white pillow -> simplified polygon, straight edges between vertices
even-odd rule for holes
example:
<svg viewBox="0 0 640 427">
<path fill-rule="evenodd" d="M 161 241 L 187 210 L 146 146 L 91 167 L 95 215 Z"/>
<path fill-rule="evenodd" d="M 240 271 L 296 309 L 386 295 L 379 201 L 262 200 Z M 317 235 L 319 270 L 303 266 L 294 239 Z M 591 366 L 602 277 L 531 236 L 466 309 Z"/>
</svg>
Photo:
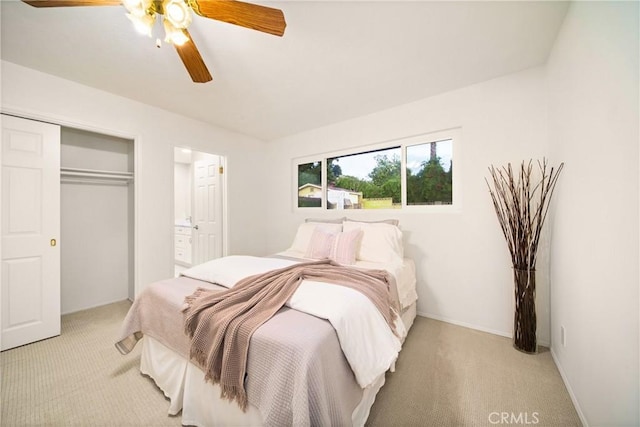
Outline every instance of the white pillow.
<svg viewBox="0 0 640 427">
<path fill-rule="evenodd" d="M 359 251 L 357 253 L 357 260 L 364 261 L 382 263 L 389 263 L 402 262 L 403 258 L 403 251 L 402 232 L 397 226 L 385 223 L 368 223 L 347 221 L 343 223 L 343 228 L 344 232 L 361 229 L 363 233 Z"/>
<path fill-rule="evenodd" d="M 316 227 L 329 233 L 337 233 L 342 231 L 342 224 L 328 223 L 322 223 L 306 222 L 301 224 L 300 224 L 293 242 L 289 250 L 304 253 L 306 253 L 308 247 L 313 233 Z"/>
</svg>

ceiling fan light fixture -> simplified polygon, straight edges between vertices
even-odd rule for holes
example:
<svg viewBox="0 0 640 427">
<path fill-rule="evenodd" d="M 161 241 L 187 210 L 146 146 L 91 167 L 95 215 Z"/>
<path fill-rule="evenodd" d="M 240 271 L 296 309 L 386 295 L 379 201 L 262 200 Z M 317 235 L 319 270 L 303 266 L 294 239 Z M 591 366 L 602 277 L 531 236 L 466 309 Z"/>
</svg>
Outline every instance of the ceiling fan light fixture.
<svg viewBox="0 0 640 427">
<path fill-rule="evenodd" d="M 189 40 L 188 36 L 184 33 L 182 29 L 176 28 L 166 17 L 163 21 L 165 32 L 165 42 L 173 44 L 177 46 L 181 46 Z"/>
<path fill-rule="evenodd" d="M 152 0 L 122 0 L 122 3 L 129 13 L 135 16 L 142 16 L 147 14 L 147 10 L 150 8 Z"/>
<path fill-rule="evenodd" d="M 155 16 L 147 14 L 141 15 L 136 15 L 132 13 L 128 13 L 126 16 L 132 21 L 136 30 L 141 34 L 151 37 L 154 24 L 155 20 Z"/>
<path fill-rule="evenodd" d="M 165 0 L 163 4 L 163 8 L 166 20 L 167 18 L 175 28 L 183 29 L 188 27 L 192 21 L 192 17 L 189 6 L 186 4 L 184 0 Z"/>
</svg>

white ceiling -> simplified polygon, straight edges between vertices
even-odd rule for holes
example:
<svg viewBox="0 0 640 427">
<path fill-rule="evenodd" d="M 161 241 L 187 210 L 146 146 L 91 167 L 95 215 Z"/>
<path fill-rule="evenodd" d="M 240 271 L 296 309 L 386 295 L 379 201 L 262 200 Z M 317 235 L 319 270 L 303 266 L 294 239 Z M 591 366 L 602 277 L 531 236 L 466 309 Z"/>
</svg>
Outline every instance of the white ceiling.
<svg viewBox="0 0 640 427">
<path fill-rule="evenodd" d="M 193 84 L 172 46 L 155 47 L 154 40 L 136 33 L 122 6 L 108 7 L 34 8 L 16 0 L 1 0 L 1 55 L 2 59 L 259 138 L 266 141 L 385 109 L 545 63 L 567 9 L 568 3 L 547 1 L 534 2 L 322 1 L 255 2 L 283 10 L 287 27 L 283 38 L 196 16 L 189 30 L 215 80 L 205 84 Z"/>
</svg>

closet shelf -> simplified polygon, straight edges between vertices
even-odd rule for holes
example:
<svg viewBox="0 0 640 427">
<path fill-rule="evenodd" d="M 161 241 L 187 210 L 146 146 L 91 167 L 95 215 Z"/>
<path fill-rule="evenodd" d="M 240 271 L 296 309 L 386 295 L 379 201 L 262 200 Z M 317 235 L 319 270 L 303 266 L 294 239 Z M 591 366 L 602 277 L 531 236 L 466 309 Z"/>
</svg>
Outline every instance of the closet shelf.
<svg viewBox="0 0 640 427">
<path fill-rule="evenodd" d="M 134 174 L 130 172 L 110 171 L 73 168 L 63 168 L 60 169 L 62 183 L 63 182 L 94 183 L 99 184 L 126 184 L 134 179 Z"/>
</svg>

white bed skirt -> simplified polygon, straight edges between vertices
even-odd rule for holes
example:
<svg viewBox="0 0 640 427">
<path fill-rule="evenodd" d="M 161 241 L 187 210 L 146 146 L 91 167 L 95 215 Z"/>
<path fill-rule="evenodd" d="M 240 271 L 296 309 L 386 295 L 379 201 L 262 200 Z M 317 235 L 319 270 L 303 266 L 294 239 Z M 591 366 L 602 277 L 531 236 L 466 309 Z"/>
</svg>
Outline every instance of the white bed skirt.
<svg viewBox="0 0 640 427">
<path fill-rule="evenodd" d="M 223 426 L 259 426 L 263 425 L 261 416 L 257 408 L 249 403 L 246 413 L 242 411 L 236 403 L 220 398 L 220 386 L 204 381 L 204 372 L 199 368 L 153 338 L 146 335 L 142 340 L 142 350 L 140 371 L 154 380 L 157 385 L 170 400 L 169 415 L 177 415 L 182 409 L 182 424 L 200 427 Z M 385 374 L 382 374 L 368 387 L 364 391 L 362 399 L 352 414 L 353 426 L 363 426 L 368 417 L 376 395 L 385 382 Z M 416 315 L 416 304 L 414 303 L 402 313 L 401 318 L 407 330 L 411 327 Z"/>
</svg>

